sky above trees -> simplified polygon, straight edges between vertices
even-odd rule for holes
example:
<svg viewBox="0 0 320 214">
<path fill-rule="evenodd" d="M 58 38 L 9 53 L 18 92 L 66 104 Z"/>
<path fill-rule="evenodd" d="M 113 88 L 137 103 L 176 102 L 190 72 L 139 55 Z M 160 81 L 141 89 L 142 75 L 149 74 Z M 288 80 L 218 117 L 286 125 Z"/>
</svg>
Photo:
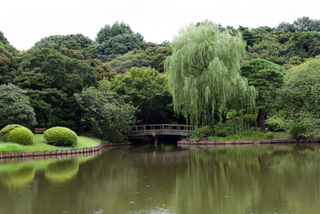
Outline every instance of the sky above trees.
<svg viewBox="0 0 320 214">
<path fill-rule="evenodd" d="M 291 23 L 299 17 L 307 16 L 311 19 L 320 19 L 320 13 L 317 11 L 320 7 L 320 1 L 310 0 L 306 0 L 302 2 L 298 0 L 267 0 L 261 1 L 245 0 L 241 1 L 235 0 L 215 1 L 197 0 L 199 1 L 183 0 L 138 0 L 134 1 L 130 0 L 119 0 L 115 1 L 99 0 L 83 1 L 85 0 L 59 0 L 51 1 L 31 0 L 27 1 L 19 0 L 10 0 L 2 3 L 0 17 L 0 29 L 11 44 L 20 50 L 26 50 L 32 47 L 38 41 L 42 38 L 54 35 L 64 35 L 80 33 L 94 40 L 99 30 L 107 24 L 111 24 L 117 21 L 129 24 L 133 31 L 138 32 L 143 35 L 147 42 L 161 43 L 166 40 L 171 42 L 173 37 L 178 34 L 179 29 L 191 23 L 195 23 L 203 21 L 206 19 L 225 26 L 232 26 L 236 28 L 240 25 L 242 26 L 255 28 L 261 26 L 275 27 L 282 22 L 287 22 Z"/>
</svg>

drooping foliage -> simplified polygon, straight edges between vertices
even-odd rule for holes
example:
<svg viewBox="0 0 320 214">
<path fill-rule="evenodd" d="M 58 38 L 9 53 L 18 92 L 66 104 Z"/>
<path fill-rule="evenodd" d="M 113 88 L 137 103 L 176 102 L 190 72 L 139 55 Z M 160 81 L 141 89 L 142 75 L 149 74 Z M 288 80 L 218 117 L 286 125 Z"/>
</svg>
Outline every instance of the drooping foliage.
<svg viewBox="0 0 320 214">
<path fill-rule="evenodd" d="M 279 101 L 283 109 L 282 114 L 284 118 L 283 123 L 284 128 L 292 133 L 296 137 L 312 138 L 313 137 L 320 138 L 320 107 L 319 103 L 320 91 L 320 57 L 317 58 L 311 59 L 297 66 L 292 67 L 287 73 L 287 77 L 285 81 L 285 85 L 279 91 Z"/>
<path fill-rule="evenodd" d="M 127 131 L 127 127 L 135 123 L 134 114 L 136 108 L 124 101 L 124 98 L 111 90 L 111 83 L 105 79 L 99 82 L 99 87 L 97 88 L 92 87 L 86 88 L 80 94 L 75 94 L 76 100 L 80 107 L 81 111 L 81 120 L 80 122 L 81 126 L 81 130 L 90 130 L 94 132 L 99 137 L 105 140 L 112 142 L 120 142 L 124 140 L 124 135 Z"/>
<path fill-rule="evenodd" d="M 36 125 L 37 123 L 34 110 L 30 103 L 30 100 L 28 96 L 26 91 L 19 88 L 15 85 L 9 83 L 8 85 L 4 84 L 0 86 L 0 128 L 1 128 L 9 124 L 13 124 L 17 123 L 28 127 Z"/>
<path fill-rule="evenodd" d="M 129 101 L 131 101 L 134 106 L 138 108 L 138 110 L 136 113 L 136 118 L 140 124 L 161 123 L 168 123 L 171 116 L 170 111 L 172 112 L 172 97 L 168 90 L 168 86 L 167 77 L 154 69 L 148 68 L 140 68 L 132 67 L 129 72 L 125 74 L 117 75 L 112 81 L 112 87 L 118 94 L 123 95 L 127 95 Z"/>
<path fill-rule="evenodd" d="M 74 93 L 80 93 L 84 87 L 97 85 L 97 76 L 95 70 L 85 63 L 83 63 L 75 59 L 71 59 L 52 49 L 44 48 L 40 49 L 32 49 L 27 52 L 21 57 L 21 61 L 15 77 L 14 81 L 18 86 L 27 91 L 30 98 L 31 104 L 34 108 L 39 126 L 44 127 L 51 127 L 55 125 L 63 126 L 75 129 L 78 119 L 78 106 L 74 97 Z"/>
<path fill-rule="evenodd" d="M 165 69 L 169 79 L 169 85 L 173 98 L 174 109 L 176 113 L 184 115 L 193 124 L 208 124 L 212 125 L 213 120 L 212 117 L 216 110 L 223 110 L 235 108 L 240 106 L 247 107 L 254 105 L 254 101 L 256 97 L 257 93 L 254 87 L 249 87 L 245 78 L 241 77 L 239 72 L 240 66 L 240 61 L 244 54 L 246 45 L 239 33 L 234 36 L 230 35 L 229 31 L 220 32 L 219 27 L 207 22 L 205 22 L 198 26 L 191 25 L 181 30 L 179 36 L 174 38 L 170 46 L 173 52 L 172 56 L 167 58 Z"/>
<path fill-rule="evenodd" d="M 271 110 L 272 112 L 275 107 L 276 101 L 276 89 L 281 87 L 283 85 L 284 81 L 285 74 L 282 67 L 278 65 L 267 60 L 261 59 L 255 59 L 246 62 L 241 65 L 241 75 L 247 78 L 249 85 L 253 86 L 257 89 L 258 95 L 256 103 L 256 107 L 259 111 L 257 122 L 261 124 L 261 130 L 264 131 L 265 129 L 265 122 L 264 122 L 266 114 L 270 114 Z"/>
</svg>

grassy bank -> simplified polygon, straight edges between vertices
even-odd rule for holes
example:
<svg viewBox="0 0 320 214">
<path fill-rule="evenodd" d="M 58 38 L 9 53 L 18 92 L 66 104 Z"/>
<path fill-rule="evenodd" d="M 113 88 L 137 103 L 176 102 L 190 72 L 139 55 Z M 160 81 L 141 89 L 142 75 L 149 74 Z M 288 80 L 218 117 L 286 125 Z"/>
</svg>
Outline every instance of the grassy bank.
<svg viewBox="0 0 320 214">
<path fill-rule="evenodd" d="M 265 133 L 259 131 L 255 132 L 250 131 L 246 131 L 238 134 L 233 134 L 225 137 L 221 137 L 211 136 L 207 139 L 214 141 L 214 140 L 221 141 L 237 141 L 256 140 L 266 140 L 267 138 L 265 135 Z M 273 134 L 273 139 L 277 140 L 290 139 L 292 138 L 290 134 L 286 132 L 272 132 Z M 198 140 L 200 139 L 195 139 L 191 138 L 191 140 Z"/>
<path fill-rule="evenodd" d="M 94 138 L 90 138 L 82 136 L 78 136 L 78 143 L 76 147 L 60 147 L 49 145 L 48 145 L 44 139 L 43 134 L 35 134 L 34 137 L 34 143 L 31 145 L 21 145 L 13 143 L 1 142 L 0 140 L 0 153 L 18 152 L 37 151 L 44 151 L 61 150 L 82 148 L 99 146 L 98 145 L 102 142 L 99 140 Z"/>
</svg>

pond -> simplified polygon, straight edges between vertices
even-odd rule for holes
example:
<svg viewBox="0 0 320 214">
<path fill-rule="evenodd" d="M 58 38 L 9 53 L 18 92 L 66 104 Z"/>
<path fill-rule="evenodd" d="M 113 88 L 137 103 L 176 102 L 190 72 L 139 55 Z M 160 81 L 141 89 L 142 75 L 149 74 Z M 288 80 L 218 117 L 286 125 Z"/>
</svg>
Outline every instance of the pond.
<svg viewBox="0 0 320 214">
<path fill-rule="evenodd" d="M 311 214 L 319 213 L 320 207 L 320 149 L 319 145 L 289 146 L 224 147 L 210 148 L 183 148 L 168 144 L 161 144 L 156 147 L 152 145 L 135 146 L 126 148 L 106 150 L 95 156 L 40 160 L 19 162 L 6 162 L 0 164 L 0 214 L 17 213 L 21 214 L 80 213 L 155 213 L 201 214 L 206 213 L 232 214 L 255 213 L 306 213 Z"/>
</svg>

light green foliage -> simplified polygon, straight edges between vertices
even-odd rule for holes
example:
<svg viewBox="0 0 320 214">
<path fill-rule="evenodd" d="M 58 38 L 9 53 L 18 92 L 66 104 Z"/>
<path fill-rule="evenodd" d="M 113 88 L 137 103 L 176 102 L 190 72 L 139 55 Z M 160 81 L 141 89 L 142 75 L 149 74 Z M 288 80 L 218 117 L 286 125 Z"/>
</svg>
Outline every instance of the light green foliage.
<svg viewBox="0 0 320 214">
<path fill-rule="evenodd" d="M 70 49 L 66 48 L 63 48 L 60 50 L 62 54 L 70 58 L 74 59 L 83 60 L 84 58 L 84 57 L 80 51 Z"/>
<path fill-rule="evenodd" d="M 226 110 L 241 107 L 249 107 L 253 105 L 257 93 L 254 87 L 249 87 L 247 81 L 239 73 L 240 61 L 245 51 L 246 44 L 243 41 L 240 34 L 236 32 L 236 36 L 231 36 L 228 31 L 220 32 L 219 27 L 208 22 L 205 22 L 199 26 L 191 25 L 181 30 L 179 36 L 174 38 L 170 46 L 173 52 L 172 56 L 167 57 L 165 68 L 169 81 L 169 85 L 173 98 L 174 109 L 177 114 L 181 114 L 190 121 L 191 124 L 212 124 L 213 121 L 212 116 L 216 110 Z"/>
<path fill-rule="evenodd" d="M 11 124 L 6 126 L 0 130 L 0 139 L 4 141 L 7 141 L 7 137 L 10 131 L 11 131 L 16 128 L 23 127 L 23 126 L 16 124 Z"/>
<path fill-rule="evenodd" d="M 18 143 L 16 144 L 25 145 L 29 145 L 33 144 L 34 140 L 34 136 L 32 132 L 27 128 L 23 127 L 17 127 L 9 132 L 7 136 L 7 142 Z"/>
<path fill-rule="evenodd" d="M 112 81 L 112 87 L 118 94 L 123 95 L 127 95 L 129 99 L 138 110 L 136 114 L 137 119 L 140 124 L 161 123 L 168 123 L 168 112 L 170 111 L 172 102 L 172 98 L 168 90 L 168 86 L 167 77 L 154 69 L 148 68 L 138 68 L 134 67 L 126 74 L 117 75 Z"/>
<path fill-rule="evenodd" d="M 110 66 L 109 65 L 105 65 L 101 60 L 97 59 L 90 59 L 83 61 L 86 63 L 95 70 L 97 74 L 97 79 L 99 80 L 103 80 L 101 79 L 105 78 L 109 80 L 113 78 L 117 73 L 118 75 L 118 71 L 114 69 Z"/>
<path fill-rule="evenodd" d="M 268 118 L 267 118 L 265 122 L 267 127 L 269 131 L 284 131 L 283 124 L 284 120 L 282 116 L 281 116 L 279 112 L 278 111 L 277 115 L 274 115 Z"/>
<path fill-rule="evenodd" d="M 34 136 L 32 132 L 28 129 L 27 128 L 17 124 L 12 124 L 6 126 L 0 130 L 0 139 L 6 142 L 19 143 L 17 144 L 24 145 L 30 145 L 32 144 L 34 140 Z"/>
<path fill-rule="evenodd" d="M 127 127 L 132 124 L 134 124 L 134 113 L 136 108 L 125 102 L 123 98 L 110 89 L 110 82 L 105 79 L 100 81 L 99 88 L 90 87 L 85 89 L 79 94 L 75 94 L 76 100 L 80 107 L 81 111 L 81 125 L 82 129 L 93 130 L 99 137 L 112 142 L 116 141 L 120 142 L 124 140 L 123 134 L 127 132 Z"/>
<path fill-rule="evenodd" d="M 33 107 L 32 107 L 28 96 L 26 91 L 21 89 L 15 85 L 9 83 L 8 85 L 4 84 L 0 86 L 0 128 L 5 126 L 9 124 L 18 123 L 27 126 L 27 127 L 32 126 L 37 124 L 35 113 Z"/>
<path fill-rule="evenodd" d="M 128 72 L 132 67 L 141 67 L 139 68 L 148 67 L 152 67 L 152 60 L 150 56 L 146 55 L 144 51 L 140 50 L 132 50 L 134 51 L 129 51 L 129 52 L 123 55 L 120 55 L 115 58 L 107 63 L 107 65 L 111 66 L 112 68 L 120 71 L 126 73 L 124 72 Z"/>
<path fill-rule="evenodd" d="M 247 78 L 249 84 L 255 87 L 258 91 L 258 95 L 256 103 L 256 107 L 259 111 L 258 119 L 257 121 L 261 123 L 261 130 L 265 131 L 265 125 L 264 121 L 265 117 L 265 114 L 269 114 L 275 108 L 276 100 L 275 101 L 276 95 L 276 89 L 281 87 L 284 83 L 285 72 L 283 72 L 283 68 L 278 65 L 267 60 L 261 59 L 254 59 L 246 62 L 241 65 L 241 75 Z"/>
<path fill-rule="evenodd" d="M 47 142 L 48 144 L 56 146 L 69 147 L 69 146 L 76 147 L 78 140 L 77 134 L 75 132 L 68 128 L 62 127 L 52 127 L 54 128 L 47 129 L 44 133 L 44 138 Z"/>
<path fill-rule="evenodd" d="M 266 138 L 271 139 L 274 137 L 272 132 L 268 132 L 267 134 L 266 132 Z"/>
<path fill-rule="evenodd" d="M 43 48 L 41 49 L 32 49 L 25 53 L 20 59 L 21 60 L 19 68 L 16 73 L 16 77 L 14 81 L 18 86 L 26 90 L 30 98 L 31 104 L 34 108 L 36 115 L 36 117 L 40 127 L 64 126 L 72 128 L 75 128 L 79 119 L 77 113 L 78 107 L 73 94 L 81 92 L 83 87 L 93 86 L 97 86 L 97 78 L 96 71 L 87 64 L 79 61 L 75 59 L 71 59 L 52 49 Z"/>
<path fill-rule="evenodd" d="M 283 124 L 285 129 L 294 133 L 294 137 L 303 137 L 308 138 L 315 137 L 320 138 L 320 107 L 319 103 L 320 91 L 320 57 L 317 58 L 308 60 L 308 61 L 297 66 L 292 67 L 287 73 L 287 78 L 284 86 L 279 91 L 279 101 L 282 106 L 284 117 Z"/>
<path fill-rule="evenodd" d="M 127 34 L 120 34 L 109 39 L 109 40 L 97 45 L 96 46 L 95 50 L 97 58 L 104 62 L 106 62 L 110 61 L 116 57 L 120 54 L 124 54 L 132 50 L 136 49 L 140 49 L 140 44 L 141 42 L 139 38 L 133 35 Z"/>
<path fill-rule="evenodd" d="M 18 66 L 18 59 L 15 57 L 3 47 L 0 44 L 0 85 L 6 83 L 12 83 L 13 75 L 13 73 L 12 73 Z"/>
<path fill-rule="evenodd" d="M 208 126 L 204 126 L 195 130 L 195 136 L 200 138 L 204 135 L 208 136 L 212 136 L 213 134 L 213 130 Z"/>
<path fill-rule="evenodd" d="M 0 143 L 0 152 L 3 153 L 18 152 L 22 152 L 23 150 L 21 145 L 14 143 Z"/>
</svg>

